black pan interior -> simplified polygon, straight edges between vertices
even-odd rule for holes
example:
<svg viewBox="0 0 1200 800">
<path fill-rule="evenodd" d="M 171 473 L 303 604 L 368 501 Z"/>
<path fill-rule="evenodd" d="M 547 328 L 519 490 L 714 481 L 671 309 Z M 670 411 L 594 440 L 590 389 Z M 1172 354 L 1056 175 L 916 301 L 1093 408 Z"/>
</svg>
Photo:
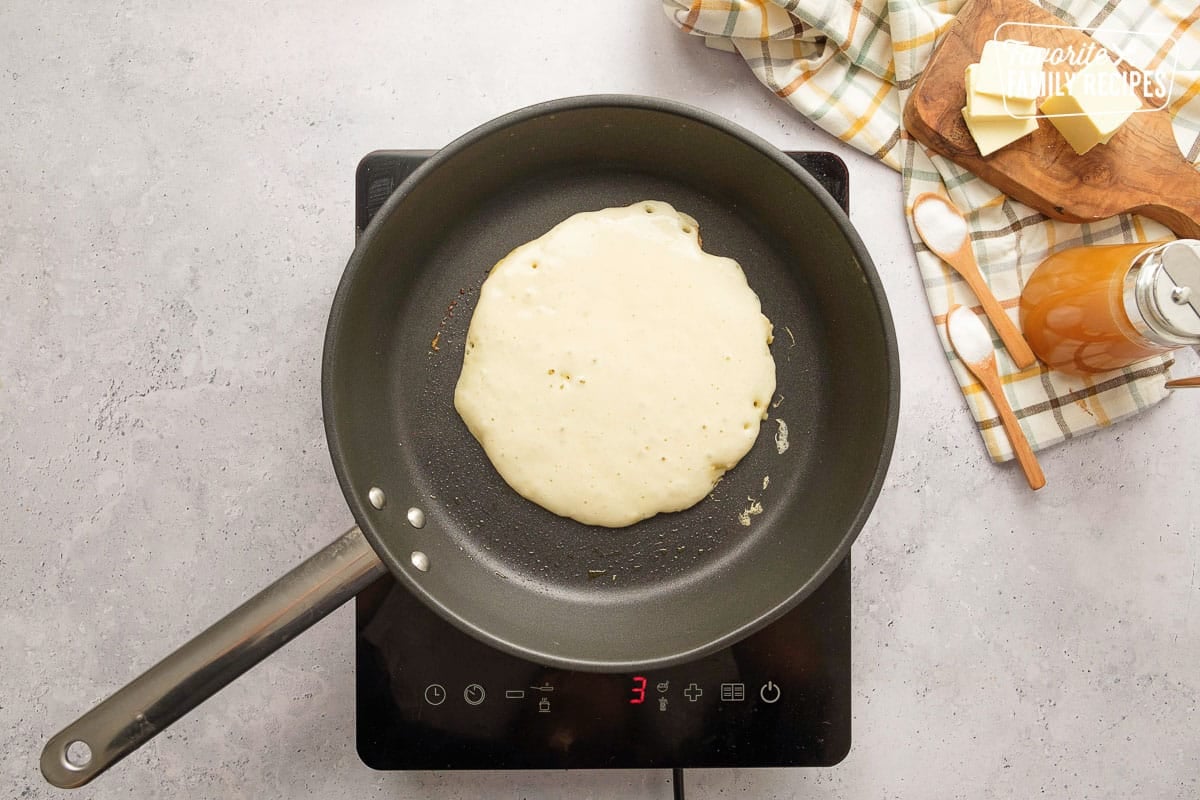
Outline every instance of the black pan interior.
<svg viewBox="0 0 1200 800">
<path fill-rule="evenodd" d="M 899 387 L 893 331 L 877 275 L 846 219 L 818 184 L 782 155 L 716 118 L 674 104 L 627 98 L 586 98 L 559 102 L 509 115 L 459 140 L 426 163 L 383 207 L 360 241 L 335 300 L 327 338 L 323 379 L 326 425 L 336 470 L 356 518 L 394 573 L 444 617 L 493 645 L 541 663 L 593 670 L 622 670 L 681 662 L 730 643 L 784 612 L 811 591 L 844 556 L 875 500 L 893 441 Z M 560 518 L 521 498 L 503 482 L 453 409 L 453 394 L 473 305 L 486 272 L 506 253 L 576 212 L 646 200 L 663 200 L 698 219 L 705 250 L 738 259 L 775 327 L 776 402 L 753 450 L 700 505 L 619 530 L 593 528 Z M 378 510 L 367 499 L 372 486 L 383 490 L 387 503 Z M 413 567 L 414 550 L 428 557 L 428 572 Z M 422 509 L 424 527 L 409 523 L 409 508 Z M 780 453 L 780 424 L 785 422 L 789 447 Z"/>
</svg>

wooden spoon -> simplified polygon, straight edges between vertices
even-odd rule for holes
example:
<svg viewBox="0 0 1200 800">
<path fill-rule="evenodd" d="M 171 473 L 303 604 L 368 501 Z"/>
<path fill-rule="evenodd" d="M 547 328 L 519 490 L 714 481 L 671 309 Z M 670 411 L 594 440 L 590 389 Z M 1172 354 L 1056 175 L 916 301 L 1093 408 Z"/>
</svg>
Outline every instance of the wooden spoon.
<svg viewBox="0 0 1200 800">
<path fill-rule="evenodd" d="M 913 219 L 917 231 L 929 249 L 950 265 L 969 285 L 1018 368 L 1024 369 L 1035 363 L 1035 357 L 1029 345 L 986 284 L 971 249 L 966 222 L 959 210 L 937 193 L 927 192 L 916 197 L 913 206 Z"/>
<path fill-rule="evenodd" d="M 1192 377 L 1173 379 L 1166 382 L 1165 386 L 1172 389 L 1181 388 L 1200 388 L 1200 376 L 1192 376 Z M 1192 347 L 1200 356 L 1200 344 Z"/>
<path fill-rule="evenodd" d="M 975 313 L 966 307 L 954 305 L 946 316 L 947 335 L 954 350 L 962 362 L 986 390 L 996 408 L 1003 426 L 1011 442 L 1014 453 L 1022 468 L 1030 488 L 1036 490 L 1042 488 L 1046 482 L 1043 472 L 1002 390 L 990 337 L 986 329 Z"/>
</svg>

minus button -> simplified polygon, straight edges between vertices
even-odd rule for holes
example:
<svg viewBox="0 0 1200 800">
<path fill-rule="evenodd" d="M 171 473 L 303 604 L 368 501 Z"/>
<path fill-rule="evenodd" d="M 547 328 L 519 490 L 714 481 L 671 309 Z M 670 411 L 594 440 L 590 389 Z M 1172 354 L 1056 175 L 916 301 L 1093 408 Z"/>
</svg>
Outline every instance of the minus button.
<svg viewBox="0 0 1200 800">
<path fill-rule="evenodd" d="M 521 699 L 525 697 L 525 689 L 509 689 L 505 691 L 505 699 Z"/>
</svg>

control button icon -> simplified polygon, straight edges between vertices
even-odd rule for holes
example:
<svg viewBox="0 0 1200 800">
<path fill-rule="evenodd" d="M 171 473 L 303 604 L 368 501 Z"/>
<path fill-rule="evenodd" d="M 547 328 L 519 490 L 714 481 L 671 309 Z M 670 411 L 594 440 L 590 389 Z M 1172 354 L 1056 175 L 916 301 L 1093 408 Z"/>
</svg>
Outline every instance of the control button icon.
<svg viewBox="0 0 1200 800">
<path fill-rule="evenodd" d="M 659 698 L 659 710 L 662 712 L 666 712 L 668 705 L 668 699 L 664 697 Z"/>
<path fill-rule="evenodd" d="M 522 699 L 525 697 L 526 693 L 524 689 L 509 689 L 505 691 L 505 699 Z"/>
<path fill-rule="evenodd" d="M 693 681 L 683 692 L 684 696 L 691 702 L 696 702 L 703 694 L 703 690 Z"/>
<path fill-rule="evenodd" d="M 445 688 L 442 685 L 434 683 L 426 687 L 424 694 L 425 701 L 430 705 L 434 706 L 438 706 L 445 702 L 447 695 Z"/>
<path fill-rule="evenodd" d="M 477 706 L 483 703 L 486 698 L 486 691 L 480 684 L 474 683 L 467 686 L 463 692 L 463 699 L 470 705 Z"/>
<path fill-rule="evenodd" d="M 669 681 L 660 681 L 656 686 L 658 692 L 665 694 L 669 689 Z"/>
<path fill-rule="evenodd" d="M 764 703 L 772 704 L 778 701 L 781 696 L 781 691 L 779 686 L 769 681 L 760 688 L 760 697 Z"/>
<path fill-rule="evenodd" d="M 538 704 L 538 713 L 550 713 L 551 706 L 549 698 L 543 697 Z"/>
<path fill-rule="evenodd" d="M 720 687 L 720 699 L 725 702 L 741 702 L 745 700 L 745 685 L 742 683 L 722 683 Z"/>
<path fill-rule="evenodd" d="M 554 691 L 554 687 L 547 683 L 545 683 L 540 686 L 534 686 L 528 687 L 532 690 L 544 693 L 549 693 Z"/>
</svg>

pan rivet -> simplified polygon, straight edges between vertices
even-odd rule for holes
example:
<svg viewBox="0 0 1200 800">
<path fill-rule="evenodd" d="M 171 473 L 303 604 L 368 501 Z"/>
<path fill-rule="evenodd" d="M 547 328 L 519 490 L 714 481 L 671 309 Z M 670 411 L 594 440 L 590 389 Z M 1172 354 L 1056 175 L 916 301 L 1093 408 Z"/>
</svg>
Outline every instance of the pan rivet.
<svg viewBox="0 0 1200 800">
<path fill-rule="evenodd" d="M 415 507 L 411 507 L 407 513 L 407 519 L 414 528 L 422 528 L 425 524 L 425 515 L 422 509 Z"/>
<path fill-rule="evenodd" d="M 411 562 L 417 569 L 423 572 L 427 572 L 429 570 L 430 564 L 428 556 L 424 553 L 420 551 L 414 551 L 411 555 Z"/>
<path fill-rule="evenodd" d="M 383 491 L 377 487 L 371 487 L 368 493 L 368 498 L 371 504 L 377 509 L 382 509 L 386 503 L 386 497 Z"/>
</svg>

